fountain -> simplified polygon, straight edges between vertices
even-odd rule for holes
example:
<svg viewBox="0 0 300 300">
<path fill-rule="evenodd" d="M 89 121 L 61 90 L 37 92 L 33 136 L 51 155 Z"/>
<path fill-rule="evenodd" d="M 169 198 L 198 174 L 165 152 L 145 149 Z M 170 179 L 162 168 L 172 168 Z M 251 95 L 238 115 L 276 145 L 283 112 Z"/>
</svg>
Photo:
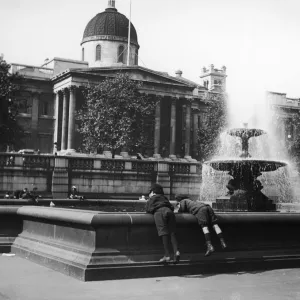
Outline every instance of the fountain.
<svg viewBox="0 0 300 300">
<path fill-rule="evenodd" d="M 213 208 L 218 210 L 241 211 L 276 211 L 276 205 L 265 195 L 260 191 L 264 188 L 261 183 L 257 178 L 264 172 L 274 171 L 282 167 L 286 166 L 286 163 L 279 161 L 256 159 L 252 158 L 249 152 L 249 139 L 253 137 L 257 137 L 267 132 L 260 129 L 248 129 L 246 122 L 243 128 L 236 128 L 227 131 L 227 134 L 241 138 L 242 150 L 241 155 L 235 159 L 210 160 L 204 163 L 218 171 L 228 172 L 228 175 L 232 176 L 227 185 L 228 190 L 228 194 L 225 196 L 217 198 L 216 203 L 212 203 Z"/>
</svg>

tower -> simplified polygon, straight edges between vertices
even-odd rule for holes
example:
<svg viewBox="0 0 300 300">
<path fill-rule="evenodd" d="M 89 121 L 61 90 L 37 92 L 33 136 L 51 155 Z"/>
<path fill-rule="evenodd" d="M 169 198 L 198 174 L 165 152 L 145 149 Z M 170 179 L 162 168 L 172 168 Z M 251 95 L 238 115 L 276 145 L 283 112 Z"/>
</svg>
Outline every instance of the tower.
<svg viewBox="0 0 300 300">
<path fill-rule="evenodd" d="M 226 92 L 226 76 L 227 78 L 226 71 L 226 67 L 224 66 L 220 69 L 216 69 L 212 63 L 207 70 L 206 66 L 202 68 L 202 72 L 200 76 L 202 80 L 201 84 L 205 87 L 210 91 L 219 92 Z"/>
</svg>

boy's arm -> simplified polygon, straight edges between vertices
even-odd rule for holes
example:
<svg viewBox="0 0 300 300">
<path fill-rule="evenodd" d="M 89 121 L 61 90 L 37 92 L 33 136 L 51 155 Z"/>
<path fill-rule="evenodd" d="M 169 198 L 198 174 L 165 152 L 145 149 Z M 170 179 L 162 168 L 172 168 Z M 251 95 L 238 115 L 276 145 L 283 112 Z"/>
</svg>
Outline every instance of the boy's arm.
<svg viewBox="0 0 300 300">
<path fill-rule="evenodd" d="M 182 213 L 185 212 L 186 208 L 186 205 L 184 200 L 183 200 L 178 203 L 179 205 L 178 213 Z"/>
<path fill-rule="evenodd" d="M 146 213 L 152 213 L 150 206 L 151 206 L 150 203 L 150 199 L 146 202 L 145 209 Z"/>
</svg>

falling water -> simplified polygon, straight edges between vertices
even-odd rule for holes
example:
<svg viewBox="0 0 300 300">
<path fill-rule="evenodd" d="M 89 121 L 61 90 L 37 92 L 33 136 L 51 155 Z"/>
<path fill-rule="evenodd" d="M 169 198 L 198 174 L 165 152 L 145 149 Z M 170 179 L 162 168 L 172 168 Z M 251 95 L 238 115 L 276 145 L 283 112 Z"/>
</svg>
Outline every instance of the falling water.
<svg viewBox="0 0 300 300">
<path fill-rule="evenodd" d="M 294 165 L 288 157 L 287 148 L 284 142 L 284 130 L 275 126 L 274 120 L 271 109 L 263 92 L 259 97 L 258 101 L 252 101 L 252 106 L 243 109 L 241 113 L 230 99 L 229 105 L 228 118 L 229 128 L 220 135 L 220 147 L 212 159 L 237 159 L 241 153 L 242 147 L 240 138 L 227 134 L 226 131 L 232 128 L 239 128 L 243 127 L 243 122 L 248 122 L 248 128 L 257 128 L 262 129 L 268 133 L 257 137 L 253 137 L 249 139 L 249 152 L 252 159 L 282 161 L 288 164 L 286 167 L 281 167 L 275 171 L 265 172 L 258 178 L 264 186 L 263 193 L 269 197 L 280 202 L 285 202 L 296 201 L 296 185 L 297 179 Z M 202 173 L 202 182 L 200 196 L 201 201 L 215 201 L 216 198 L 223 196 L 227 193 L 226 185 L 231 177 L 227 172 L 217 171 L 204 163 Z"/>
</svg>

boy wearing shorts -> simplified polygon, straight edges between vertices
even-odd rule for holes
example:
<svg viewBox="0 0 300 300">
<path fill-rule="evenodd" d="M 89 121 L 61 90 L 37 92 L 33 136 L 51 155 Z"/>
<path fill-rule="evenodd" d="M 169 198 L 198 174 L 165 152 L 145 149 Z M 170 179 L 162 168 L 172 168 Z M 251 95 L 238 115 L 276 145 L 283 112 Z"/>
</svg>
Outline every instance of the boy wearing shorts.
<svg viewBox="0 0 300 300">
<path fill-rule="evenodd" d="M 207 248 L 207 250 L 204 256 L 208 256 L 215 251 L 213 246 L 211 242 L 211 237 L 209 229 L 209 226 L 212 226 L 220 240 L 221 246 L 224 250 L 227 247 L 221 230 L 217 223 L 217 218 L 212 208 L 208 205 L 202 202 L 190 200 L 187 195 L 176 195 L 175 199 L 178 203 L 179 206 L 178 213 L 188 213 L 192 214 L 197 218 L 198 222 L 201 227 L 205 237 Z"/>
<path fill-rule="evenodd" d="M 180 259 L 180 253 L 178 249 L 178 245 L 176 237 L 176 221 L 173 206 L 165 195 L 162 186 L 158 184 L 153 184 L 149 192 L 149 199 L 146 204 L 146 212 L 154 215 L 155 224 L 157 229 L 158 234 L 162 239 L 163 244 L 165 253 L 163 258 L 158 262 L 167 263 L 171 262 L 171 258 L 169 246 L 169 240 L 171 240 L 174 256 L 174 263 L 178 263 Z"/>
</svg>

